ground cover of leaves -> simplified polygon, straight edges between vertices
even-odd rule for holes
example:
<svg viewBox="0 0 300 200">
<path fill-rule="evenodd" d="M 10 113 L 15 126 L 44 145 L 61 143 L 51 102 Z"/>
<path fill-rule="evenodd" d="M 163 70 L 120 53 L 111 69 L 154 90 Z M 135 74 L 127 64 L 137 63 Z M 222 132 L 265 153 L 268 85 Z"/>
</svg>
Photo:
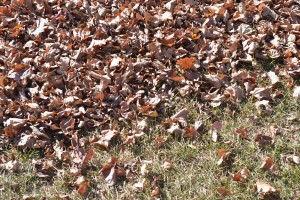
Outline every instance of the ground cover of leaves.
<svg viewBox="0 0 300 200">
<path fill-rule="evenodd" d="M 214 199 L 220 198 L 236 199 L 298 199 L 300 191 L 299 165 L 300 67 L 300 2 L 295 0 L 283 1 L 260 0 L 235 1 L 231 0 L 215 1 L 173 0 L 169 1 L 51 0 L 2 0 L 0 7 L 0 196 L 10 199 Z"/>
</svg>

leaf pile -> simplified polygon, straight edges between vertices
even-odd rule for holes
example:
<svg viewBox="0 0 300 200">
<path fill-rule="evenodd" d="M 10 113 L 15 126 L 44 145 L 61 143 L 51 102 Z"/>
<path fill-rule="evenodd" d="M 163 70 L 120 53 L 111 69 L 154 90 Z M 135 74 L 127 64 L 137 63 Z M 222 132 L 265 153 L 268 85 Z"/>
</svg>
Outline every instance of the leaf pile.
<svg viewBox="0 0 300 200">
<path fill-rule="evenodd" d="M 198 1 L 192 0 L 150 1 L 76 0 L 69 1 L 53 0 L 5 0 L 0 3 L 0 114 L 1 140 L 23 149 L 42 149 L 47 157 L 72 162 L 72 174 L 80 175 L 82 166 L 90 160 L 93 155 L 93 147 L 98 145 L 108 150 L 111 139 L 121 139 L 124 145 L 134 144 L 137 139 L 143 136 L 146 125 L 143 119 L 163 116 L 170 100 L 177 92 L 181 95 L 196 95 L 205 109 L 238 102 L 253 96 L 258 109 L 267 114 L 271 112 L 271 103 L 282 97 L 281 86 L 286 82 L 288 88 L 293 90 L 293 96 L 299 100 L 300 91 L 294 80 L 299 80 L 300 72 L 300 3 L 294 0 L 252 1 Z M 197 135 L 197 127 L 192 128 L 182 122 L 181 117 L 174 117 L 169 132 L 184 131 L 190 139 Z M 92 139 L 84 138 L 84 132 L 96 127 L 101 127 L 101 134 Z M 38 163 L 42 176 L 50 176 L 55 167 Z M 102 172 L 106 178 L 112 175 L 112 170 L 116 170 L 116 161 L 109 167 L 103 167 Z M 115 124 L 116 120 L 125 124 L 134 124 L 132 131 Z M 77 184 L 81 193 L 85 193 L 86 181 L 84 180 Z M 257 136 L 257 143 L 273 143 L 262 136 Z M 269 84 L 258 82 L 261 77 L 269 77 Z M 175 123 L 186 128 L 176 130 Z M 272 68 L 261 63 L 270 63 L 274 63 Z M 217 140 L 217 130 L 215 130 L 215 140 Z M 115 183 L 113 178 L 109 183 Z"/>
</svg>

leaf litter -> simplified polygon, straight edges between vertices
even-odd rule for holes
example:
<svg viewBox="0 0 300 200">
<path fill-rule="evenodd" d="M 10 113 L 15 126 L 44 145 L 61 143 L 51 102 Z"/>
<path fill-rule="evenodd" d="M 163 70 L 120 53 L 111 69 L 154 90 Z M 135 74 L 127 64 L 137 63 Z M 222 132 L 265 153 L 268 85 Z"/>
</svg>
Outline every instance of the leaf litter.
<svg viewBox="0 0 300 200">
<path fill-rule="evenodd" d="M 8 141 L 11 145 L 23 150 L 32 149 L 41 150 L 53 160 L 51 167 L 47 164 L 35 163 L 41 176 L 53 175 L 50 171 L 56 170 L 56 162 L 61 161 L 67 163 L 79 179 L 73 184 L 80 195 L 85 196 L 89 193 L 90 181 L 82 176 L 82 172 L 93 157 L 96 145 L 108 151 L 114 139 L 120 139 L 124 148 L 133 145 L 147 134 L 147 119 L 155 119 L 164 116 L 166 106 L 170 105 L 174 92 L 184 96 L 195 95 L 204 104 L 204 110 L 239 102 L 252 97 L 260 114 L 272 115 L 272 105 L 282 94 L 278 89 L 286 80 L 295 100 L 300 100 L 299 82 L 295 81 L 300 76 L 299 37 L 300 25 L 299 4 L 295 1 L 233 1 L 209 3 L 205 1 L 147 1 L 143 3 L 139 1 L 47 1 L 17 0 L 0 2 L 1 35 L 0 40 L 0 115 L 1 141 Z M 198 138 L 204 127 L 202 121 L 196 121 L 194 126 L 187 122 L 188 108 L 184 108 L 161 124 L 167 126 L 166 132 L 173 135 L 182 135 L 186 138 L 193 139 Z M 100 171 L 108 185 L 116 185 L 118 177 L 129 176 L 124 167 L 118 163 L 118 159 L 113 157 Z M 261 147 L 274 145 L 275 139 L 260 132 L 253 139 Z M 257 61 L 267 62 L 271 59 L 277 61 L 276 68 L 264 72 L 257 68 Z M 218 142 L 222 125 L 221 121 L 216 121 L 210 127 L 213 141 Z M 218 165 L 225 164 L 232 151 L 224 149 L 218 149 Z M 258 193 L 275 192 L 274 188 L 264 183 L 257 181 Z M 8 170 L 15 172 L 19 171 L 19 161 L 7 160 L 4 166 Z M 139 122 L 131 131 L 123 127 L 110 127 L 115 120 L 129 124 Z M 158 149 L 163 147 L 168 139 L 166 135 L 156 136 L 154 142 Z M 92 138 L 85 138 L 83 133 L 101 127 L 101 132 Z M 272 171 L 272 158 L 267 157 L 260 169 Z M 299 155 L 286 155 L 285 160 L 290 163 L 299 164 Z M 235 133 L 245 140 L 249 138 L 247 129 L 236 129 Z M 142 178 L 134 187 L 141 191 L 148 180 Z M 245 171 L 232 175 L 234 180 L 246 179 Z M 223 196 L 232 194 L 227 188 L 221 188 L 217 191 Z M 172 162 L 164 161 L 163 168 L 167 170 L 172 169 Z M 269 84 L 260 83 L 258 79 L 268 76 Z M 152 192 L 154 196 L 158 196 L 159 188 L 155 185 Z M 255 70 L 242 67 L 251 64 Z"/>
</svg>

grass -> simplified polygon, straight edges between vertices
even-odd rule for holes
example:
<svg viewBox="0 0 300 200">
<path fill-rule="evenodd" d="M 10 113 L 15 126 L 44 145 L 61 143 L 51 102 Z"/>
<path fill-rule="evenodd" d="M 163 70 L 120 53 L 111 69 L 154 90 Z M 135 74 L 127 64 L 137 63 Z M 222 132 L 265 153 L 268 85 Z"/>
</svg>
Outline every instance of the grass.
<svg viewBox="0 0 300 200">
<path fill-rule="evenodd" d="M 294 116 L 299 119 L 300 113 L 300 104 L 292 98 L 290 92 L 285 92 L 284 98 L 272 107 L 273 111 L 271 115 L 260 114 L 255 107 L 254 103 L 251 99 L 240 104 L 233 105 L 235 113 L 227 107 L 214 108 L 208 115 L 199 110 L 199 103 L 196 98 L 176 97 L 176 103 L 168 107 L 162 119 L 166 119 L 181 109 L 186 107 L 189 111 L 187 122 L 192 125 L 196 120 L 200 119 L 204 121 L 205 127 L 200 137 L 194 140 L 172 136 L 166 133 L 166 128 L 157 121 L 149 119 L 149 129 L 144 137 L 136 142 L 132 147 L 122 149 L 120 144 L 113 145 L 108 152 L 97 147 L 94 157 L 87 165 L 90 169 L 84 176 L 90 181 L 90 192 L 86 198 L 91 199 L 153 199 L 151 194 L 155 184 L 160 190 L 160 199 L 257 199 L 260 195 L 255 191 L 257 179 L 264 181 L 276 188 L 280 188 L 280 198 L 285 199 L 297 198 L 295 194 L 299 194 L 300 182 L 300 165 L 286 163 L 283 158 L 287 155 L 300 155 L 300 124 L 287 118 Z M 0 196 L 4 199 L 21 198 L 25 195 L 39 199 L 43 197 L 50 199 L 58 199 L 64 195 L 72 199 L 82 199 L 74 189 L 74 183 L 77 178 L 70 173 L 69 166 L 60 166 L 55 177 L 46 180 L 37 176 L 32 160 L 45 159 L 36 151 L 21 152 L 16 149 L 6 150 L 3 155 L 14 155 L 21 164 L 20 172 L 12 173 L 2 167 L 0 179 Z M 134 172 L 132 177 L 128 180 L 120 180 L 115 187 L 108 187 L 99 171 L 108 161 L 111 156 L 118 157 L 120 165 L 129 165 Z M 275 142 L 273 146 L 265 147 L 259 147 L 254 138 L 256 134 L 271 134 L 272 126 L 277 128 L 279 133 L 274 136 Z M 217 166 L 217 157 L 216 150 L 223 148 L 231 152 L 232 158 L 230 165 Z M 279 168 L 276 175 L 259 168 L 266 157 L 271 157 Z M 218 142 L 212 142 L 210 128 L 212 123 L 217 120 L 222 121 L 223 125 Z M 248 178 L 240 182 L 234 181 L 228 174 L 240 172 L 244 168 L 249 169 L 250 173 Z M 158 135 L 167 137 L 168 141 L 163 147 L 159 148 L 155 146 L 155 139 Z M 238 128 L 245 128 L 248 132 L 248 139 L 243 139 L 232 133 Z M 231 191 L 231 195 L 223 197 L 217 192 L 220 187 L 224 187 Z M 136 191 L 133 186 L 136 182 L 144 180 L 145 188 L 141 191 Z M 166 160 L 172 163 L 172 168 L 165 171 L 162 165 Z M 141 167 L 146 164 L 147 174 L 141 175 Z M 254 115 L 258 118 L 253 120 Z M 94 132 L 90 135 L 98 133 Z"/>
</svg>

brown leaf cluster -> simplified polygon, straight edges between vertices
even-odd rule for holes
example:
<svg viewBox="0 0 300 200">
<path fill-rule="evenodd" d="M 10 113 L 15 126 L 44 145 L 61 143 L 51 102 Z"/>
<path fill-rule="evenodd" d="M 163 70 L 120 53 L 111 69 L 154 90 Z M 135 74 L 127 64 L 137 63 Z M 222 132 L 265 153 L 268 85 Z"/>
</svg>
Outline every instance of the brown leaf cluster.
<svg viewBox="0 0 300 200">
<path fill-rule="evenodd" d="M 299 6 L 296 1 L 232 1 L 232 0 L 212 2 L 206 1 L 102 1 L 19 0 L 9 1 L 0 1 L 0 115 L 1 141 L 6 141 L 21 149 L 38 149 L 44 151 L 47 159 L 57 160 L 68 163 L 73 174 L 79 177 L 94 154 L 94 146 L 109 149 L 113 140 L 120 139 L 124 148 L 131 145 L 144 136 L 147 125 L 145 118 L 158 118 L 164 114 L 166 104 L 176 91 L 181 95 L 195 95 L 207 109 L 233 102 L 236 103 L 252 96 L 257 102 L 257 109 L 267 114 L 272 112 L 271 103 L 282 96 L 280 90 L 283 80 L 289 83 L 287 87 L 293 91 L 293 96 L 299 100 L 300 88 L 292 81 L 300 76 L 299 48 L 300 44 L 300 23 Z M 168 126 L 167 132 L 174 135 L 180 134 L 187 138 L 198 137 L 200 129 L 198 125 L 192 126 L 186 123 L 187 110 L 183 109 L 164 123 Z M 109 184 L 115 184 L 115 177 L 122 174 L 113 158 L 101 171 Z M 254 140 L 262 146 L 274 144 L 271 137 L 259 134 Z M 276 68 L 259 70 L 257 61 L 269 62 L 271 58 L 276 61 Z M 99 126 L 102 131 L 92 139 L 84 138 L 84 133 Z M 88 190 L 88 179 L 76 184 L 79 193 L 85 195 Z M 217 121 L 213 124 L 212 135 L 213 141 L 217 141 L 221 124 Z M 113 125 L 115 120 L 134 125 L 132 130 Z M 43 169 L 56 169 L 47 165 L 36 163 L 42 174 L 51 175 Z M 163 135 L 155 140 L 157 146 L 161 146 L 167 141 Z M 260 77 L 269 77 L 269 86 L 258 81 Z M 230 152 L 226 152 L 218 158 L 221 165 Z M 243 139 L 248 135 L 242 130 L 236 131 Z M 12 163 L 12 170 L 18 165 Z M 228 193 L 222 189 L 221 193 Z"/>
</svg>

